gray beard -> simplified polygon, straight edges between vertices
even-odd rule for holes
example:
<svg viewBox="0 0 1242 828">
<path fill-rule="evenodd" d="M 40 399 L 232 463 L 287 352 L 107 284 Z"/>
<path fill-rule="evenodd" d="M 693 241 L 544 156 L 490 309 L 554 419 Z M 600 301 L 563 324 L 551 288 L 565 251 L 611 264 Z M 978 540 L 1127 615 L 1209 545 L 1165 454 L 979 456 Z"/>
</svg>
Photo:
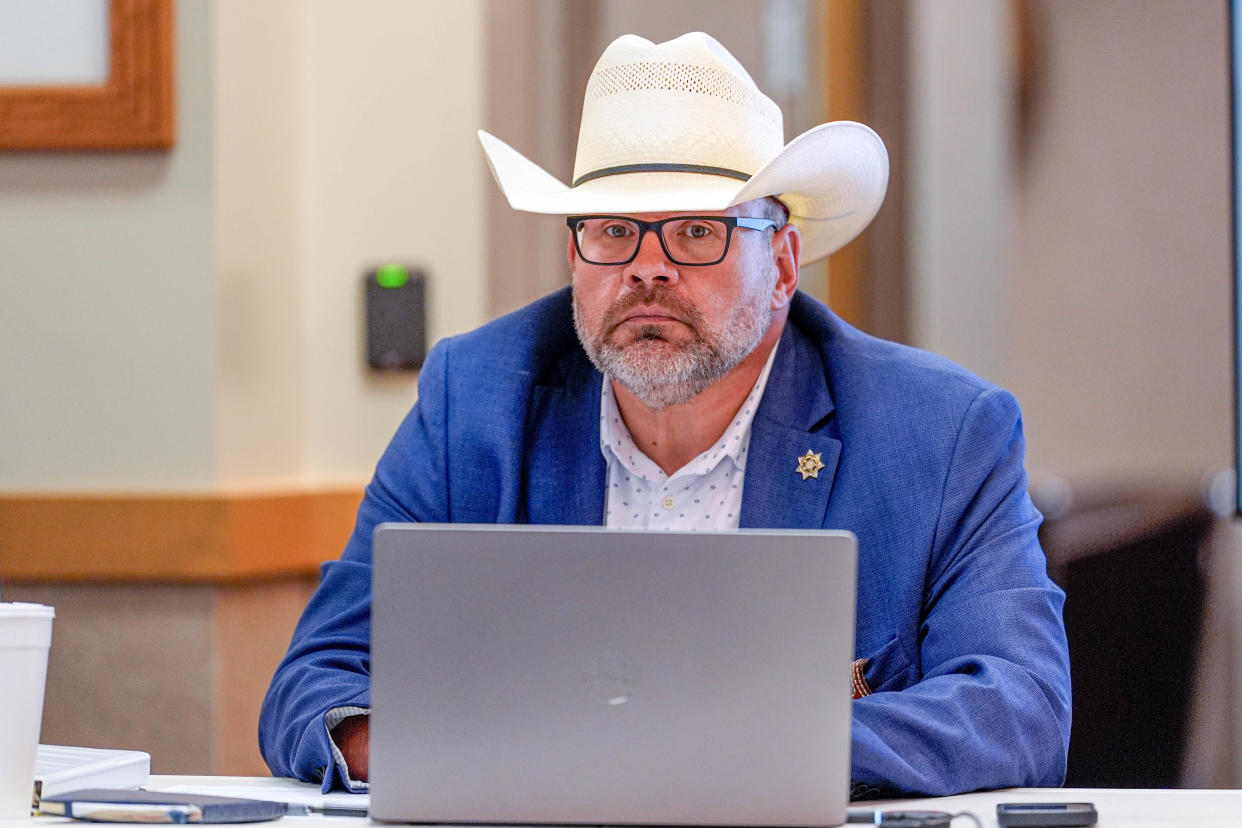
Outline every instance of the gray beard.
<svg viewBox="0 0 1242 828">
<path fill-rule="evenodd" d="M 731 371 L 755 349 L 767 331 L 771 321 L 767 293 L 747 298 L 738 306 L 722 330 L 712 330 L 696 309 L 668 296 L 661 304 L 676 310 L 688 320 L 695 336 L 691 342 L 679 345 L 665 340 L 657 326 L 642 326 L 632 342 L 621 344 L 605 341 L 604 322 L 597 331 L 588 330 L 576 300 L 573 305 L 575 330 L 588 358 L 601 373 L 627 389 L 652 410 L 660 411 L 670 406 L 685 404 Z M 618 300 L 605 316 L 605 320 L 627 306 L 658 301 L 659 291 L 647 291 L 636 301 L 627 297 Z"/>
</svg>

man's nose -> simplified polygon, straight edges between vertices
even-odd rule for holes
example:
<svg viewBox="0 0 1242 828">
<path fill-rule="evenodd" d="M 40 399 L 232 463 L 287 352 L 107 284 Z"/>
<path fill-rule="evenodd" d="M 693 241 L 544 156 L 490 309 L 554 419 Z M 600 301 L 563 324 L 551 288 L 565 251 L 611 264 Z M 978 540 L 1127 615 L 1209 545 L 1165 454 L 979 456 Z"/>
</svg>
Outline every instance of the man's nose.
<svg viewBox="0 0 1242 828">
<path fill-rule="evenodd" d="M 650 230 L 642 236 L 637 255 L 625 268 L 625 279 L 634 286 L 640 283 L 654 283 L 669 284 L 677 280 L 676 266 L 666 257 L 656 230 Z"/>
</svg>

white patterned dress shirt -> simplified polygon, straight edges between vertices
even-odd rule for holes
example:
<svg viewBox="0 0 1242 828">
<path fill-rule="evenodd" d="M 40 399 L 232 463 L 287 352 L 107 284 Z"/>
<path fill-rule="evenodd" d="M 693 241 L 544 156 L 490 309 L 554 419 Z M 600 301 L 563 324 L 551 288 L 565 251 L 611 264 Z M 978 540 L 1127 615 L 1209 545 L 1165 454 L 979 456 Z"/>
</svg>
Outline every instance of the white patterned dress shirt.
<svg viewBox="0 0 1242 828">
<path fill-rule="evenodd" d="M 722 530 L 738 528 L 747 455 L 754 415 L 764 392 L 777 349 L 774 345 L 757 380 L 727 429 L 713 445 L 670 476 L 636 446 L 620 414 L 610 380 L 604 377 L 601 397 L 600 447 L 607 464 L 605 514 L 605 525 L 609 528 L 660 530 Z"/>
</svg>

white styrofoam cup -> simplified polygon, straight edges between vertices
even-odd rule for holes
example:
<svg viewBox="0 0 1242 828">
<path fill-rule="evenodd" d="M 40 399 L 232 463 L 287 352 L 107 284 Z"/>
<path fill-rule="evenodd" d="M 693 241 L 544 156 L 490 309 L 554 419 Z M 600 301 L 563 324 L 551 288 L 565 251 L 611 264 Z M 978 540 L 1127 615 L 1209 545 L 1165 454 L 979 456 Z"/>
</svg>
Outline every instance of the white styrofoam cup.
<svg viewBox="0 0 1242 828">
<path fill-rule="evenodd" d="M 39 740 L 49 651 L 55 609 L 44 605 L 20 603 L 0 603 L 0 819 L 29 817 L 31 812 L 35 759 Z"/>
</svg>

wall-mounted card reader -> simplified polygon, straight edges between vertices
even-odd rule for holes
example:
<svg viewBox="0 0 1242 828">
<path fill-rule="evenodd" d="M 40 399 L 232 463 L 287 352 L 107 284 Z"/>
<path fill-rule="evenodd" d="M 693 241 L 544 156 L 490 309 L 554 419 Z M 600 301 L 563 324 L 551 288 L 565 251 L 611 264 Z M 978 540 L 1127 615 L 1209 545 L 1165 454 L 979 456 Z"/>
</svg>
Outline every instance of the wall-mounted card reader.
<svg viewBox="0 0 1242 828">
<path fill-rule="evenodd" d="M 426 351 L 425 318 L 425 276 L 421 270 L 395 263 L 383 264 L 365 275 L 366 307 L 367 361 L 373 369 L 384 371 L 415 370 L 423 363 Z"/>
</svg>

